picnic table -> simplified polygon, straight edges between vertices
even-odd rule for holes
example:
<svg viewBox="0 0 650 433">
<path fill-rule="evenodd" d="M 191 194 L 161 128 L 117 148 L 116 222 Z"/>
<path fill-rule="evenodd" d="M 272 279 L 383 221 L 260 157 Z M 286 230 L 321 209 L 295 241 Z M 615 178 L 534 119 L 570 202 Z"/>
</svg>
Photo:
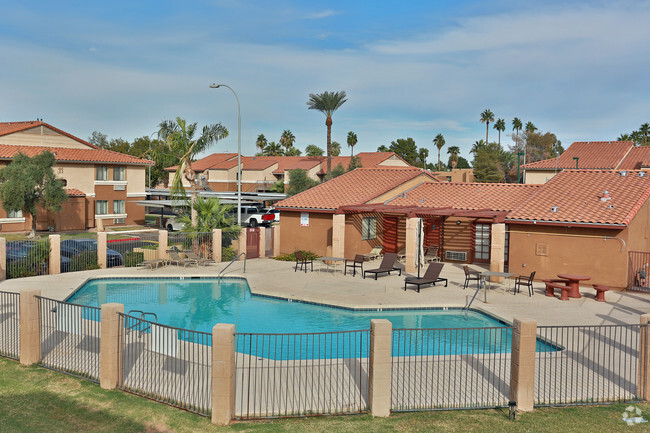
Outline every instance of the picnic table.
<svg viewBox="0 0 650 433">
<path fill-rule="evenodd" d="M 586 280 L 590 280 L 591 278 L 590 276 L 570 274 L 557 274 L 558 278 L 562 279 L 567 280 L 567 284 L 570 288 L 568 295 L 568 297 L 573 298 L 581 298 L 581 295 L 579 291 L 579 285 L 580 281 Z"/>
</svg>

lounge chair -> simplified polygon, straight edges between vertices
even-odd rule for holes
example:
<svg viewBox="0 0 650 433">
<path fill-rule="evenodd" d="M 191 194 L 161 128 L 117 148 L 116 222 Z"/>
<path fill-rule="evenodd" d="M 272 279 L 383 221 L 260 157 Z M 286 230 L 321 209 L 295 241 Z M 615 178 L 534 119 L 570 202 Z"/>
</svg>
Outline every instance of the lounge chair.
<svg viewBox="0 0 650 433">
<path fill-rule="evenodd" d="M 193 264 L 198 266 L 198 262 L 195 260 L 180 257 L 180 255 L 178 251 L 174 250 L 167 250 L 167 252 L 170 257 L 170 263 L 173 263 L 180 266 L 181 265 L 185 267 Z"/>
<path fill-rule="evenodd" d="M 210 259 L 204 258 L 202 258 L 194 252 L 192 251 L 184 251 L 185 255 L 186 255 L 187 259 L 196 261 L 198 266 L 207 266 L 208 264 L 215 263 L 215 261 Z"/>
<path fill-rule="evenodd" d="M 353 276 L 357 275 L 356 274 L 356 269 L 358 266 L 361 270 L 361 273 L 363 273 L 363 264 L 365 260 L 365 256 L 364 255 L 356 254 L 354 260 L 346 260 L 345 263 L 344 271 L 344 275 L 346 275 L 347 269 L 349 267 L 353 269 Z"/>
<path fill-rule="evenodd" d="M 296 263 L 294 271 L 294 272 L 298 271 L 299 266 L 302 271 L 304 267 L 304 269 L 305 274 L 307 271 L 307 264 L 310 264 L 312 273 L 313 271 L 313 259 L 308 259 L 305 254 L 301 251 L 296 251 L 295 253 Z"/>
<path fill-rule="evenodd" d="M 426 263 L 435 262 L 440 262 L 440 258 L 438 256 L 439 246 L 437 245 L 431 245 L 427 250 L 426 255 L 425 253 L 424 259 Z"/>
<path fill-rule="evenodd" d="M 481 277 L 480 272 L 471 270 L 470 271 L 469 266 L 465 265 L 463 268 L 465 275 L 465 280 L 463 289 L 466 289 L 471 281 L 477 281 L 477 288 L 480 283 Z"/>
<path fill-rule="evenodd" d="M 534 295 L 533 288 L 533 283 L 534 277 L 536 273 L 534 270 L 529 276 L 517 276 L 515 279 L 514 290 L 514 294 L 520 291 L 522 285 L 528 287 L 529 295 L 530 296 Z"/>
<path fill-rule="evenodd" d="M 395 263 L 397 259 L 397 253 L 386 253 L 383 257 L 382 261 L 379 268 L 364 271 L 362 275 L 365 280 L 366 274 L 370 273 L 375 275 L 375 281 L 379 273 L 387 273 L 389 276 L 392 271 L 399 271 L 399 275 L 401 276 L 401 268 L 395 267 Z"/>
<path fill-rule="evenodd" d="M 440 278 L 439 276 L 442 269 L 444 265 L 443 263 L 431 263 L 428 267 L 424 274 L 422 278 L 412 277 L 408 277 L 405 279 L 404 290 L 406 291 L 408 284 L 412 284 L 417 286 L 417 291 L 419 294 L 421 285 L 427 285 L 431 284 L 435 285 L 436 282 L 445 282 L 445 287 L 449 286 L 448 285 L 448 280 L 445 278 Z"/>
<path fill-rule="evenodd" d="M 160 266 L 165 266 L 168 262 L 168 260 L 164 259 L 152 259 L 148 260 L 145 260 L 137 265 L 141 266 L 148 267 L 153 270 L 153 269 L 157 269 Z"/>
<path fill-rule="evenodd" d="M 379 246 L 377 246 L 372 248 L 372 249 L 369 253 L 364 255 L 367 261 L 368 260 L 373 260 L 382 257 L 382 253 L 383 247 Z"/>
</svg>

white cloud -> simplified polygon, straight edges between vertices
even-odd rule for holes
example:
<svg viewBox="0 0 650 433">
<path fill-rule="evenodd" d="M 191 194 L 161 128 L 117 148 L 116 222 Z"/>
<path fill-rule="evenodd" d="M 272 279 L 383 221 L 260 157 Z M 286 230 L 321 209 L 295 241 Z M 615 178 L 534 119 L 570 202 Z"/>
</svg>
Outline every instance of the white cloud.
<svg viewBox="0 0 650 433">
<path fill-rule="evenodd" d="M 309 19 L 322 19 L 342 14 L 339 12 L 331 10 L 323 10 L 325 11 L 316 12 L 309 15 L 308 16 Z"/>
</svg>

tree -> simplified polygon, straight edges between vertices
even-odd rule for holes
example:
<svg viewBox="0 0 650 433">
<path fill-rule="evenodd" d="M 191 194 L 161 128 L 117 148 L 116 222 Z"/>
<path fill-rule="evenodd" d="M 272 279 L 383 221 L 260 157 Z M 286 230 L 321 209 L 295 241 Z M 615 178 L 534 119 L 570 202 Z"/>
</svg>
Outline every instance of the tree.
<svg viewBox="0 0 650 433">
<path fill-rule="evenodd" d="M 54 175 L 53 168 L 55 161 L 54 155 L 47 151 L 31 158 L 19 152 L 8 165 L 0 170 L 0 197 L 4 209 L 8 212 L 28 211 L 32 218 L 30 237 L 35 237 L 36 231 L 37 211 L 39 207 L 44 208 L 53 213 L 59 212 L 63 204 L 68 198 L 63 186 L 63 182 Z"/>
<path fill-rule="evenodd" d="M 642 143 L 642 133 L 639 131 L 634 131 L 630 134 L 632 141 L 637 145 L 641 145 Z"/>
<path fill-rule="evenodd" d="M 90 138 L 89 136 L 88 142 L 96 146 L 104 149 L 108 147 L 109 143 L 107 135 L 102 133 L 98 131 L 93 131 Z"/>
<path fill-rule="evenodd" d="M 357 136 L 353 131 L 349 131 L 347 137 L 347 143 L 350 148 L 351 148 L 351 154 L 352 158 L 354 156 L 354 152 L 353 150 L 358 141 Z"/>
<path fill-rule="evenodd" d="M 533 162 L 541 160 L 548 159 L 558 156 L 563 150 L 561 143 L 554 134 L 547 132 L 543 134 L 535 132 L 525 132 L 525 140 L 528 157 L 528 162 Z"/>
<path fill-rule="evenodd" d="M 650 131 L 650 124 L 648 123 L 644 123 L 640 126 L 639 131 L 639 132 L 643 134 L 644 138 L 644 146 L 647 146 L 647 142 L 648 134 Z"/>
<path fill-rule="evenodd" d="M 263 152 L 263 156 L 281 156 L 285 153 L 284 152 L 281 145 L 280 144 L 273 141 L 266 145 Z"/>
<path fill-rule="evenodd" d="M 449 158 L 448 165 L 452 167 L 452 169 L 453 169 L 457 168 L 459 157 L 460 152 L 460 148 L 457 146 L 450 146 L 447 151 L 447 152 L 450 156 Z"/>
<path fill-rule="evenodd" d="M 418 158 L 422 165 L 423 166 L 421 167 L 426 169 L 426 160 L 429 155 L 429 149 L 428 149 L 424 147 L 418 149 Z"/>
<path fill-rule="evenodd" d="M 288 170 L 289 184 L 286 192 L 288 196 L 292 196 L 299 193 L 304 191 L 314 186 L 318 185 L 318 181 L 315 180 L 308 177 L 307 170 L 301 169 Z"/>
<path fill-rule="evenodd" d="M 519 131 L 522 129 L 523 125 L 521 120 L 517 117 L 515 117 L 512 121 L 512 125 L 513 129 L 516 133 L 516 140 L 515 138 L 516 148 L 519 150 L 520 145 L 519 140 Z"/>
<path fill-rule="evenodd" d="M 525 131 L 528 133 L 532 133 L 538 130 L 538 128 L 531 122 L 527 122 L 525 127 Z"/>
<path fill-rule="evenodd" d="M 360 159 L 358 156 L 352 156 L 350 160 L 350 162 L 348 166 L 347 171 L 351 171 L 357 168 L 363 167 Z"/>
<path fill-rule="evenodd" d="M 441 166 L 440 153 L 442 148 L 445 144 L 445 140 L 443 135 L 441 134 L 437 134 L 433 141 L 438 150 L 438 171 L 442 170 L 441 169 L 440 164 Z"/>
<path fill-rule="evenodd" d="M 291 146 L 291 147 L 285 150 L 284 153 L 285 156 L 300 156 L 302 152 L 301 151 L 301 150 L 295 147 Z"/>
<path fill-rule="evenodd" d="M 321 156 L 324 154 L 324 150 L 316 145 L 310 144 L 305 149 L 305 155 L 308 156 Z"/>
<path fill-rule="evenodd" d="M 506 127 L 506 125 L 504 119 L 499 118 L 495 123 L 493 127 L 495 129 L 498 131 L 498 143 L 500 146 L 500 135 L 502 131 L 505 131 Z"/>
<path fill-rule="evenodd" d="M 480 150 L 486 147 L 486 143 L 481 139 L 481 140 L 476 141 L 472 146 L 470 153 L 475 154 Z"/>
<path fill-rule="evenodd" d="M 377 152 L 391 152 L 391 149 L 385 145 L 381 145 L 377 148 Z"/>
<path fill-rule="evenodd" d="M 292 147 L 295 142 L 295 137 L 293 133 L 289 130 L 284 130 L 279 141 L 279 144 L 285 148 L 287 150 L 288 150 Z"/>
<path fill-rule="evenodd" d="M 262 153 L 263 153 L 266 146 L 268 142 L 264 134 L 259 134 L 256 141 L 256 147 L 259 148 L 261 154 Z"/>
<path fill-rule="evenodd" d="M 630 141 L 632 140 L 630 134 L 625 133 L 618 136 L 617 141 Z"/>
<path fill-rule="evenodd" d="M 329 171 L 325 177 L 326 181 L 334 178 L 339 176 L 343 174 L 345 174 L 346 170 L 345 169 L 341 163 L 339 163 L 330 173 Z"/>
<path fill-rule="evenodd" d="M 486 109 L 481 113 L 481 117 L 480 119 L 481 123 L 486 123 L 486 138 L 485 142 L 488 143 L 488 138 L 489 126 L 490 122 L 494 121 L 494 114 L 490 109 Z"/>
<path fill-rule="evenodd" d="M 326 91 L 320 94 L 309 94 L 308 109 L 317 110 L 326 115 L 327 139 L 327 172 L 331 172 L 331 160 L 332 156 L 331 145 L 331 135 L 332 117 L 333 113 L 347 101 L 345 91 L 330 92 Z"/>
<path fill-rule="evenodd" d="M 467 169 L 472 168 L 468 161 L 464 157 L 460 156 L 458 158 L 458 162 L 456 168 L 459 169 Z"/>
<path fill-rule="evenodd" d="M 398 139 L 395 141 L 391 142 L 390 147 L 385 150 L 379 150 L 383 147 L 378 148 L 378 151 L 382 151 L 393 152 L 402 158 L 411 165 L 416 166 L 418 159 L 418 150 L 415 142 L 410 136 L 406 139 Z"/>
<path fill-rule="evenodd" d="M 335 142 L 332 142 L 330 147 L 331 151 L 331 156 L 334 157 L 339 156 L 341 151 L 341 146 L 338 142 L 334 141 Z"/>
<path fill-rule="evenodd" d="M 158 137 L 164 144 L 163 150 L 176 156 L 179 160 L 178 168 L 175 173 L 171 187 L 171 193 L 172 199 L 181 199 L 187 203 L 187 198 L 183 182 L 183 176 L 190 185 L 191 189 L 191 196 L 190 201 L 192 226 L 196 226 L 197 220 L 197 213 L 193 206 L 197 199 L 198 180 L 190 165 L 197 155 L 205 150 L 211 145 L 228 136 L 228 130 L 219 123 L 204 126 L 198 139 L 194 137 L 197 131 L 197 123 L 187 124 L 185 120 L 177 117 L 175 121 L 167 120 L 161 122 L 159 126 Z"/>
<path fill-rule="evenodd" d="M 237 238 L 240 229 L 235 220 L 235 206 L 223 203 L 217 198 L 204 199 L 199 196 L 193 206 L 197 214 L 197 222 L 195 226 L 193 225 L 190 217 L 186 215 L 178 216 L 178 221 L 185 224 L 182 232 L 199 233 L 208 233 L 215 229 L 221 229 L 223 233 L 233 235 Z"/>
<path fill-rule="evenodd" d="M 497 182 L 503 182 L 505 175 L 501 162 L 502 150 L 498 143 L 490 143 L 480 147 L 479 146 L 474 154 L 474 159 L 472 163 L 475 177 L 477 182 L 488 182 L 492 183 Z"/>
</svg>

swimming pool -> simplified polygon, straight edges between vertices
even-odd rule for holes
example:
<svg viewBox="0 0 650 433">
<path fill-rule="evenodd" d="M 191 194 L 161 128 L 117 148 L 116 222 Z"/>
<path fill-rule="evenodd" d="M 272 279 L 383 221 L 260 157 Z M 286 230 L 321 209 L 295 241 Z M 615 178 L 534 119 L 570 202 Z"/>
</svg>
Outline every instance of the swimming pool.
<svg viewBox="0 0 650 433">
<path fill-rule="evenodd" d="M 500 330 L 495 329 L 489 339 L 476 339 L 473 333 L 456 333 L 448 339 L 457 341 L 441 345 L 428 341 L 435 337 L 422 334 L 416 340 L 409 342 L 419 354 L 486 353 L 502 353 L 510 350 L 511 332 L 507 324 L 480 312 L 470 310 L 466 316 L 460 309 L 380 310 L 353 310 L 252 295 L 244 279 L 189 278 L 135 278 L 121 279 L 95 279 L 88 282 L 68 298 L 67 302 L 90 306 L 99 306 L 105 303 L 122 303 L 127 314 L 131 309 L 156 313 L 159 323 L 174 327 L 210 333 L 215 323 L 234 323 L 238 333 L 262 333 L 266 334 L 295 333 L 323 333 L 369 329 L 371 319 L 388 319 L 395 329 L 468 328 L 504 328 Z M 358 338 L 350 334 L 340 334 L 342 339 Z M 538 344 L 538 350 L 546 350 L 542 345 Z M 361 340 L 360 347 L 366 344 Z"/>
</svg>

